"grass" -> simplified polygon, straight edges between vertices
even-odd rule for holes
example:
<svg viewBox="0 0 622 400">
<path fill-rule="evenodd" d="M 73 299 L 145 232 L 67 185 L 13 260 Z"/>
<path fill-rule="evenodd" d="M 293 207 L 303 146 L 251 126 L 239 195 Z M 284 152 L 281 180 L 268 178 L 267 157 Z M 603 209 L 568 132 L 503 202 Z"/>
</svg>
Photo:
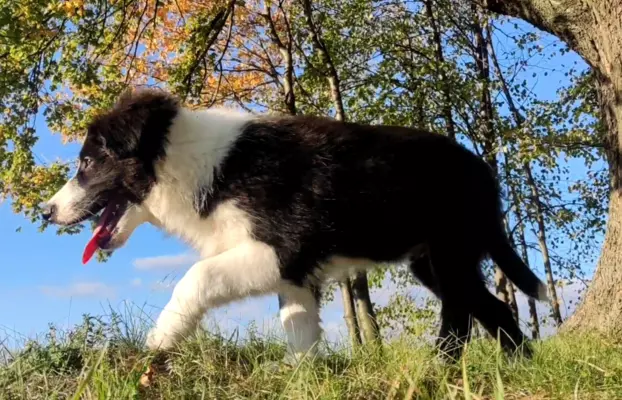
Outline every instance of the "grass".
<svg viewBox="0 0 622 400">
<path fill-rule="evenodd" d="M 284 345 L 277 339 L 260 337 L 252 329 L 245 340 L 199 332 L 173 354 L 170 374 L 158 376 L 154 386 L 143 392 L 137 381 L 149 362 L 151 356 L 143 350 L 144 331 L 120 321 L 105 322 L 87 316 L 84 323 L 75 330 L 61 335 L 53 328 L 44 340 L 27 342 L 19 351 L 9 354 L 0 368 L 0 399 L 286 399 L 610 399 L 622 399 L 622 346 L 601 338 L 571 336 L 554 338 L 534 343 L 535 355 L 532 360 L 509 360 L 502 356 L 492 341 L 480 338 L 470 344 L 461 363 L 451 366 L 441 363 L 431 346 L 418 344 L 411 338 L 404 338 L 384 345 L 381 349 L 361 349 L 353 353 L 343 349 L 327 349 L 322 357 L 290 368 L 278 363 L 284 355 Z"/>
</svg>

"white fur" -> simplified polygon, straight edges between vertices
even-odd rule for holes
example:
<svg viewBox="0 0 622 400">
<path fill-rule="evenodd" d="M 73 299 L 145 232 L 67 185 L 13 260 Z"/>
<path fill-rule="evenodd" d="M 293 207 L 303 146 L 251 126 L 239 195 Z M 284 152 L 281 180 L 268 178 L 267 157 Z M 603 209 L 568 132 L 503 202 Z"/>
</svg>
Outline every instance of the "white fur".
<svg viewBox="0 0 622 400">
<path fill-rule="evenodd" d="M 150 348 L 170 349 L 182 337 L 192 330 L 207 310 L 249 296 L 259 295 L 278 290 L 280 279 L 278 259 L 272 247 L 254 240 L 251 236 L 251 224 L 248 216 L 231 201 L 218 205 L 207 218 L 199 218 L 194 207 L 194 197 L 198 187 L 210 187 L 214 179 L 213 171 L 219 167 L 250 115 L 229 110 L 217 109 L 191 111 L 182 109 L 172 124 L 165 160 L 156 166 L 157 182 L 141 206 L 146 210 L 140 217 L 133 213 L 123 217 L 119 225 L 133 226 L 135 222 L 125 224 L 126 219 L 151 218 L 153 223 L 166 231 L 183 239 L 200 253 L 203 259 L 192 267 L 175 287 L 172 297 L 162 312 L 149 336 L 147 344 Z"/>
<path fill-rule="evenodd" d="M 279 292 L 284 302 L 280 312 L 283 327 L 288 337 L 290 355 L 297 359 L 314 352 L 321 335 L 318 304 L 312 292 L 306 288 L 297 287 L 281 280 L 277 255 L 272 247 L 251 238 L 251 223 L 248 215 L 231 201 L 220 204 L 205 218 L 200 218 L 193 206 L 198 187 L 209 188 L 214 180 L 214 175 L 241 132 L 242 128 L 253 116 L 248 114 L 226 109 L 213 109 L 198 111 L 181 109 L 171 125 L 165 159 L 155 166 L 157 182 L 141 205 L 132 205 L 124 214 L 117 225 L 110 246 L 111 250 L 123 246 L 139 224 L 147 222 L 183 239 L 201 254 L 202 260 L 193 265 L 176 286 L 171 297 L 148 336 L 147 346 L 152 349 L 170 349 L 194 328 L 207 310 L 245 297 Z M 72 206 L 86 195 L 73 178 L 50 200 L 57 205 L 58 218 L 66 221 L 72 219 Z M 318 278 L 318 284 L 328 278 L 338 278 L 354 269 L 359 270 L 374 266 L 367 260 L 355 260 L 336 258 L 331 260 Z"/>
<path fill-rule="evenodd" d="M 289 343 L 289 355 L 297 360 L 306 355 L 314 355 L 321 334 L 318 302 L 309 289 L 294 286 L 281 280 L 278 261 L 273 249 L 267 245 L 255 241 L 251 236 L 251 223 L 248 216 L 231 201 L 218 205 L 206 219 L 199 219 L 193 206 L 193 197 L 198 186 L 209 187 L 214 179 L 213 170 L 219 166 L 250 116 L 235 112 L 212 109 L 198 112 L 183 110 L 172 124 L 165 160 L 156 167 L 158 182 L 144 202 L 144 219 L 152 215 L 155 224 L 182 238 L 199 251 L 203 259 L 192 267 L 177 285 L 170 300 L 149 335 L 147 345 L 151 348 L 168 349 L 194 328 L 206 310 L 251 295 L 258 295 L 276 291 L 280 293 L 284 303 L 279 313 Z M 335 258 L 323 270 L 327 272 L 317 277 L 319 284 L 326 279 L 348 274 L 353 267 L 357 270 L 372 268 L 373 263 L 367 260 L 355 260 Z"/>
<path fill-rule="evenodd" d="M 279 313 L 283 328 L 287 336 L 288 342 L 288 355 L 293 358 L 294 362 L 301 360 L 304 356 L 312 357 L 317 353 L 317 345 L 321 336 L 320 320 L 318 303 L 313 294 L 308 288 L 289 285 L 283 285 L 280 292 L 282 304 Z"/>
<path fill-rule="evenodd" d="M 81 209 L 78 205 L 87 195 L 86 191 L 79 185 L 75 176 L 66 182 L 63 186 L 47 203 L 56 207 L 56 210 L 53 217 L 55 223 L 63 224 L 67 224 L 74 221 L 83 214 Z"/>
<path fill-rule="evenodd" d="M 198 111 L 190 111 L 182 109 L 172 125 L 165 160 L 156 166 L 157 183 L 142 204 L 156 220 L 158 225 L 170 233 L 179 236 L 196 249 L 205 258 L 216 255 L 236 245 L 247 238 L 251 227 L 247 216 L 232 203 L 228 203 L 218 206 L 207 219 L 199 219 L 194 207 L 194 197 L 198 187 L 210 187 L 212 183 L 214 167 L 218 168 L 232 145 L 240 134 L 242 126 L 250 119 L 250 115 L 227 110 L 217 109 Z"/>
<path fill-rule="evenodd" d="M 111 251 L 124 245 L 136 228 L 145 222 L 149 222 L 155 226 L 159 226 L 159 221 L 143 206 L 134 204 L 129 206 L 117 224 L 110 242 L 108 245 L 108 251 Z"/>
<path fill-rule="evenodd" d="M 151 349 L 170 349 L 181 339 L 195 328 L 197 324 L 207 310 L 250 296 L 256 296 L 278 290 L 281 283 L 277 257 L 272 247 L 246 238 L 244 242 L 216 256 L 202 260 L 193 265 L 175 287 L 172 297 L 158 318 L 155 327 L 148 333 L 147 346 Z"/>
<path fill-rule="evenodd" d="M 377 264 L 370 260 L 362 258 L 352 258 L 337 256 L 332 256 L 316 273 L 316 277 L 319 283 L 330 279 L 339 280 L 343 280 L 348 277 L 354 275 L 358 272 L 366 271 L 377 266 Z"/>
</svg>

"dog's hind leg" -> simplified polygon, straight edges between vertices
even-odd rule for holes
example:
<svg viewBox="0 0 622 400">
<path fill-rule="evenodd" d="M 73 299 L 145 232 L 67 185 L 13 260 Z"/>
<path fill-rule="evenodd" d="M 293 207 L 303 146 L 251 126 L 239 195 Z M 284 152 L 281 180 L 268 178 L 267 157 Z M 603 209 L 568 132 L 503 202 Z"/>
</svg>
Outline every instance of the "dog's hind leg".
<svg viewBox="0 0 622 400">
<path fill-rule="evenodd" d="M 282 325 L 287 336 L 288 344 L 288 354 L 285 361 L 289 363 L 295 363 L 306 357 L 312 358 L 317 352 L 317 347 L 321 334 L 319 310 L 319 291 L 314 287 L 303 287 L 292 284 L 288 284 L 283 286 L 279 293 L 279 312 Z"/>
<path fill-rule="evenodd" d="M 440 298 L 438 283 L 433 272 L 428 248 L 426 248 L 416 252 L 410 257 L 409 264 L 409 269 L 417 280 L 418 281 L 435 295 Z"/>
<path fill-rule="evenodd" d="M 503 302 L 491 293 L 486 287 L 483 282 L 475 282 L 471 291 L 472 296 L 473 314 L 490 334 L 494 337 L 499 339 L 501 345 L 506 352 L 512 355 L 518 352 L 526 357 L 530 357 L 532 352 L 529 341 L 520 329 L 508 305 Z"/>
<path fill-rule="evenodd" d="M 479 265 L 481 257 L 477 244 L 473 241 L 462 239 L 431 244 L 431 261 L 434 273 L 438 281 L 442 303 L 443 326 L 440 335 L 441 339 L 457 332 L 458 341 L 465 342 L 469 339 L 471 320 L 470 315 L 476 318 L 492 336 L 498 337 L 503 348 L 509 353 L 513 353 L 522 345 L 523 354 L 527 356 L 531 353 L 528 345 L 528 341 L 521 331 L 508 306 L 498 299 L 487 289 L 484 279 L 480 274 Z M 455 352 L 454 346 L 449 347 L 441 345 L 441 349 Z"/>
<path fill-rule="evenodd" d="M 171 298 L 157 319 L 155 327 L 149 332 L 146 345 L 151 350 L 170 350 L 185 336 L 196 327 L 205 312 L 209 309 L 251 296 L 255 296 L 277 291 L 282 283 L 277 256 L 273 248 L 266 244 L 249 240 L 216 256 L 198 262 L 191 267 L 175 287 Z"/>
<path fill-rule="evenodd" d="M 445 238 L 429 244 L 429 259 L 426 266 L 424 258 L 420 258 L 410 267 L 417 278 L 440 298 L 442 303 L 441 312 L 441 325 L 437 341 L 438 346 L 444 356 L 454 361 L 461 357 L 465 344 L 470 340 L 473 322 L 471 289 L 472 281 L 479 279 L 478 268 L 482 253 L 474 246 L 459 240 Z"/>
<path fill-rule="evenodd" d="M 441 320 L 441 326 L 439 331 L 437 345 L 442 351 L 443 355 L 452 360 L 457 360 L 461 355 L 463 345 L 471 338 L 472 317 L 464 307 L 459 307 L 453 306 L 456 302 L 451 299 L 446 299 L 446 301 L 442 301 Z M 437 297 L 442 300 L 443 298 L 439 281 L 435 275 L 430 255 L 429 248 L 415 252 L 410 259 L 409 268 L 417 280 Z M 445 295 L 446 298 L 452 295 Z"/>
</svg>

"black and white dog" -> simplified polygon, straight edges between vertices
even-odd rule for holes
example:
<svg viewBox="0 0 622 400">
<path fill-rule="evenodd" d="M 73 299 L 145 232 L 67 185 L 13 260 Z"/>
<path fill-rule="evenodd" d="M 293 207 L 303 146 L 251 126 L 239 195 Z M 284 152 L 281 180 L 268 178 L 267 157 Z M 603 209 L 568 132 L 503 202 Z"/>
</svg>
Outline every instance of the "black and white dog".
<svg viewBox="0 0 622 400">
<path fill-rule="evenodd" d="M 448 350 L 468 337 L 471 317 L 476 317 L 493 336 L 499 335 L 503 347 L 511 352 L 526 341 L 507 306 L 488 291 L 480 271 L 480 261 L 488 254 L 522 292 L 540 300 L 546 300 L 546 288 L 513 250 L 503 229 L 499 188 L 487 164 L 462 146 L 439 134 L 393 126 L 370 126 L 315 117 L 259 116 L 226 109 L 188 110 L 169 94 L 154 90 L 138 90 L 123 94 L 113 109 L 97 117 L 89 127 L 80 155 L 78 172 L 47 202 L 44 218 L 61 225 L 75 224 L 102 212 L 93 239 L 99 249 L 112 250 L 124 245 L 138 224 L 148 222 L 182 238 L 201 253 L 202 260 L 193 265 L 175 287 L 171 298 L 148 336 L 147 346 L 151 349 L 169 350 L 194 328 L 207 310 L 250 296 L 279 293 L 280 315 L 292 355 L 299 357 L 313 351 L 321 333 L 317 297 L 323 281 L 383 262 L 409 261 L 414 274 L 442 300 L 441 344 Z M 418 247 L 425 243 L 430 262 L 415 262 Z"/>
</svg>

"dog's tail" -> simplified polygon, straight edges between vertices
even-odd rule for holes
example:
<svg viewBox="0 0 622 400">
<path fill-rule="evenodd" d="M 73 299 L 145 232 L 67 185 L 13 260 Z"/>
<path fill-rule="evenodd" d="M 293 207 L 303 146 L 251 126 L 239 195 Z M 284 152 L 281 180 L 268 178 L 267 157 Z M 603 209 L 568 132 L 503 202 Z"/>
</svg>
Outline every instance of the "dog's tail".
<svg viewBox="0 0 622 400">
<path fill-rule="evenodd" d="M 491 258 L 495 263 L 516 286 L 525 294 L 540 301 L 548 302 L 547 287 L 526 264 L 520 257 L 510 243 L 504 228 L 500 220 L 501 218 L 499 214 L 499 218 L 494 225 L 493 230 L 488 238 L 488 252 Z"/>
<path fill-rule="evenodd" d="M 503 223 L 504 216 L 502 210 L 501 191 L 497 181 L 489 168 L 487 168 L 486 181 L 482 189 L 479 205 L 485 217 L 480 222 L 486 225 L 485 232 L 486 249 L 492 260 L 519 289 L 525 294 L 540 301 L 548 302 L 547 287 L 520 257 L 511 244 Z"/>
</svg>

